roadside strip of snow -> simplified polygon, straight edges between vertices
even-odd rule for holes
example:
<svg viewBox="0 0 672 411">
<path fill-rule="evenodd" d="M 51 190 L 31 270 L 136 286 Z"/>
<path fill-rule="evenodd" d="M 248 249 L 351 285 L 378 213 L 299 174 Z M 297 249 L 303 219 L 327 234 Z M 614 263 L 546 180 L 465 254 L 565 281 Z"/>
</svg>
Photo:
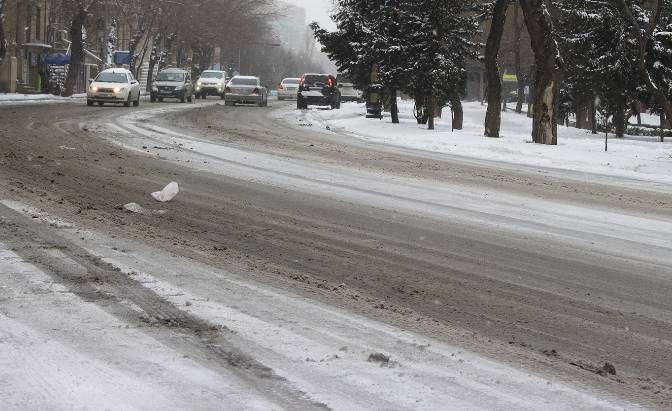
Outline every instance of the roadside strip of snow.
<svg viewBox="0 0 672 411">
<path fill-rule="evenodd" d="M 0 106 L 5 105 L 14 105 L 37 104 L 65 102 L 80 102 L 86 98 L 86 94 L 76 94 L 71 97 L 64 97 L 48 94 L 29 94 L 7 93 L 0 93 Z"/>
<path fill-rule="evenodd" d="M 231 330 L 232 343 L 285 378 L 302 392 L 336 410 L 381 409 L 443 410 L 447 407 L 461 409 L 637 409 L 635 405 L 598 398 L 597 394 L 525 373 L 455 347 L 284 292 L 271 290 L 233 273 L 174 256 L 133 242 L 80 229 L 69 223 L 42 213 L 38 222 L 59 221 L 59 235 L 119 268 L 129 276 L 174 305 L 198 317 Z M 49 408 L 78 408 L 115 403 L 143 409 L 146 404 L 205 409 L 212 409 L 213 399 L 223 390 L 232 390 L 225 396 L 244 401 L 245 409 L 273 409 L 258 398 L 244 398 L 244 387 L 237 390 L 229 377 L 198 368 L 183 356 L 152 340 L 150 334 L 128 328 L 93 304 L 82 301 L 0 244 L 0 271 L 8 300 L 0 300 L 0 374 L 7 383 L 0 390 L 0 397 L 8 397 L 12 407 L 57 405 Z M 18 203 L 2 202 L 31 217 L 36 210 Z M 371 353 L 384 353 L 391 361 L 381 363 L 367 361 Z M 199 387 L 209 394 L 198 399 L 189 396 L 199 391 Z M 225 400 L 219 406 L 237 408 Z M 106 394 L 93 399 L 99 391 Z"/>
<path fill-rule="evenodd" d="M 297 127 L 302 127 L 306 124 L 315 124 L 322 128 L 345 133 L 350 136 L 370 142 L 471 158 L 546 168 L 615 176 L 668 184 L 672 184 L 672 138 L 661 144 L 656 137 L 642 137 L 628 136 L 620 140 L 610 135 L 608 152 L 604 151 L 604 134 L 592 135 L 589 131 L 558 126 L 558 146 L 548 146 L 531 143 L 531 120 L 524 115 L 510 111 L 502 113 L 501 138 L 487 138 L 483 136 L 484 119 L 486 107 L 474 102 L 464 103 L 464 129 L 451 131 L 449 109 L 444 110 L 445 119 L 437 119 L 436 131 L 427 130 L 425 125 L 419 126 L 412 115 L 412 103 L 402 102 L 400 106 L 400 124 L 392 124 L 388 116 L 382 120 L 364 118 L 365 110 L 364 105 L 353 103 L 343 104 L 341 110 L 316 110 L 299 111 L 285 108 L 278 111 L 277 117 Z"/>
</svg>

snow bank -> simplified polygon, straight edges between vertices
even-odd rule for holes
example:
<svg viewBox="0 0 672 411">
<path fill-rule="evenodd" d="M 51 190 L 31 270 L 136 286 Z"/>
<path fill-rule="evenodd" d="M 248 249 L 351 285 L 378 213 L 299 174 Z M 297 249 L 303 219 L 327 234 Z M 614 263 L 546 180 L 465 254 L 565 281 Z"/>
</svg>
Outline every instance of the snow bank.
<svg viewBox="0 0 672 411">
<path fill-rule="evenodd" d="M 74 99 L 81 99 L 86 97 L 86 94 L 77 94 L 70 97 L 64 97 L 47 94 L 30 94 L 8 93 L 0 93 L 0 105 L 11 104 L 18 104 L 39 103 L 63 101 L 71 101 Z"/>
<path fill-rule="evenodd" d="M 340 111 L 311 110 L 304 112 L 294 110 L 281 112 L 281 117 L 293 124 L 300 125 L 306 122 L 372 142 L 473 158 L 538 167 L 585 172 L 667 183 L 672 183 L 672 140 L 661 144 L 655 137 L 641 137 L 627 136 L 623 139 L 616 139 L 612 133 L 609 138 L 609 151 L 604 153 L 604 134 L 593 135 L 586 131 L 559 126 L 558 146 L 547 146 L 531 143 L 531 120 L 524 115 L 511 111 L 502 114 L 501 139 L 483 137 L 483 129 L 486 107 L 476 103 L 464 103 L 464 129 L 451 132 L 450 110 L 443 111 L 445 118 L 438 120 L 435 131 L 428 131 L 425 126 L 417 125 L 412 114 L 413 104 L 405 101 L 400 104 L 400 125 L 392 124 L 389 115 L 383 120 L 373 120 L 364 118 L 365 108 L 360 104 L 343 104 Z"/>
</svg>

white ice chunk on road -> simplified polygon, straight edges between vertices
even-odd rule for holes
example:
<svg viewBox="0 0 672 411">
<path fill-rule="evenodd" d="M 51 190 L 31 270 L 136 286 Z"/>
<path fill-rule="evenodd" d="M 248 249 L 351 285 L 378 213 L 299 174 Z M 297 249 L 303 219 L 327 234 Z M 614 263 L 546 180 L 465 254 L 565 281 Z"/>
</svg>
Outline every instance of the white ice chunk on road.
<svg viewBox="0 0 672 411">
<path fill-rule="evenodd" d="M 162 190 L 151 194 L 154 199 L 161 202 L 167 202 L 172 200 L 179 192 L 179 187 L 177 182 L 171 182 Z"/>
<path fill-rule="evenodd" d="M 167 210 L 149 210 L 136 203 L 129 203 L 124 205 L 124 209 L 130 212 L 138 214 L 163 214 L 167 213 Z"/>
</svg>

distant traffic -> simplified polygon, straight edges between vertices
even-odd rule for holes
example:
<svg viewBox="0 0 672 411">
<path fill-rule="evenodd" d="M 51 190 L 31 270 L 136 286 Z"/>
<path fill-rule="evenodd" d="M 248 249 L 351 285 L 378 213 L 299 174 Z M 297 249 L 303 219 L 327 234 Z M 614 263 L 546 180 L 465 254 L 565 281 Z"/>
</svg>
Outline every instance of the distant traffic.
<svg viewBox="0 0 672 411">
<path fill-rule="evenodd" d="M 211 96 L 224 100 L 225 106 L 250 105 L 261 107 L 268 106 L 269 96 L 277 96 L 278 101 L 295 100 L 297 109 L 304 110 L 312 106 L 340 109 L 341 103 L 349 101 L 363 103 L 363 92 L 355 88 L 349 80 L 341 75 L 336 76 L 326 73 L 307 73 L 297 77 L 288 77 L 283 79 L 275 90 L 271 91 L 258 76 L 235 75 L 229 79 L 226 71 L 214 70 L 204 70 L 194 82 L 190 70 L 176 68 L 166 68 L 159 72 L 151 83 L 149 99 L 152 103 L 168 101 L 193 102 L 194 98 L 204 100 Z M 112 68 L 100 72 L 96 78 L 90 81 L 87 91 L 87 105 L 120 104 L 129 107 L 132 103 L 136 108 L 141 103 L 141 86 L 130 71 L 124 68 Z"/>
</svg>

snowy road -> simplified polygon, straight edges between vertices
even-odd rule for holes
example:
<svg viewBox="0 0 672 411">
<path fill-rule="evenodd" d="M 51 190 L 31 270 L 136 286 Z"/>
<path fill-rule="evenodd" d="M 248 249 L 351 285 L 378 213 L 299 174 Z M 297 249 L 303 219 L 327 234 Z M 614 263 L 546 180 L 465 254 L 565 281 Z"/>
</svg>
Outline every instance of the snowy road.
<svg viewBox="0 0 672 411">
<path fill-rule="evenodd" d="M 14 408 L 85 405 L 93 409 L 111 401 L 130 408 L 183 408 L 222 409 L 290 409 L 601 408 L 670 407 L 672 394 L 672 191 L 667 185 L 440 155 L 368 142 L 292 121 L 291 104 L 276 103 L 269 109 L 215 105 L 144 105 L 140 111 L 47 105 L 1 108 L 0 211 L 0 291 L 0 377 L 8 382 L 0 394 Z M 146 195 L 171 180 L 179 181 L 183 190 L 174 202 L 156 205 Z M 119 206 L 130 201 L 168 213 L 135 215 L 123 212 Z M 59 377 L 42 396 L 30 381 Z M 368 362 L 368 355 L 379 352 L 390 356 L 390 363 Z M 616 376 L 599 370 L 606 362 L 616 366 Z"/>
</svg>

